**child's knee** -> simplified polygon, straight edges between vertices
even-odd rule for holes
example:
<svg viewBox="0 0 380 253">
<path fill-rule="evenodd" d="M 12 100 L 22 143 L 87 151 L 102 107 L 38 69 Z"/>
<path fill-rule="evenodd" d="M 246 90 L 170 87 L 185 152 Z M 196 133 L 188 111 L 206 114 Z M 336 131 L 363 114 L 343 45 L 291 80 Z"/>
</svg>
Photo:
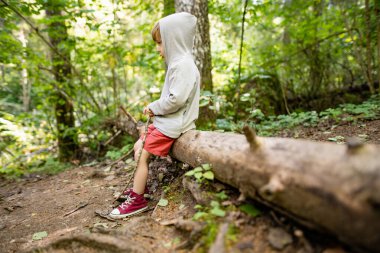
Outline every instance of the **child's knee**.
<svg viewBox="0 0 380 253">
<path fill-rule="evenodd" d="M 137 152 L 142 146 L 142 142 L 140 138 L 139 140 L 135 142 L 134 146 L 134 150 L 136 154 L 136 150 Z"/>
<path fill-rule="evenodd" d="M 139 149 L 135 150 L 134 155 L 135 162 L 136 161 L 138 160 L 138 158 L 140 151 Z"/>
</svg>

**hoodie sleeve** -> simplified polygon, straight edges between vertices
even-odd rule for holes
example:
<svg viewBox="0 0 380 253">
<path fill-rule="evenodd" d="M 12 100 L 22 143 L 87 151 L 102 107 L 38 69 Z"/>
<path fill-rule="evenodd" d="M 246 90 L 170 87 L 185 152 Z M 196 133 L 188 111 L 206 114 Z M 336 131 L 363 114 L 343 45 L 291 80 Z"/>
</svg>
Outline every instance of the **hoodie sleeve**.
<svg viewBox="0 0 380 253">
<path fill-rule="evenodd" d="M 149 104 L 148 107 L 153 113 L 155 115 L 165 115 L 173 113 L 177 111 L 184 106 L 194 86 L 195 82 L 195 78 L 191 71 L 187 70 L 186 66 L 180 65 L 174 68 L 169 78 L 169 94 Z"/>
</svg>

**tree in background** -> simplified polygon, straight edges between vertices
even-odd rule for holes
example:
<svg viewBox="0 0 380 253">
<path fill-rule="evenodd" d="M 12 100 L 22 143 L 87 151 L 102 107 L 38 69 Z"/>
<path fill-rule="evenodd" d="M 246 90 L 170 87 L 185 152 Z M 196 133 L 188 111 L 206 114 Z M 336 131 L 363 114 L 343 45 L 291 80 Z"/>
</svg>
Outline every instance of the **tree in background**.
<svg viewBox="0 0 380 253">
<path fill-rule="evenodd" d="M 70 52 L 67 45 L 68 39 L 68 35 L 64 17 L 62 13 L 65 6 L 65 1 L 48 0 L 45 5 L 46 13 L 49 21 L 48 24 L 48 34 L 52 46 L 55 50 L 51 50 L 52 70 L 55 78 L 57 91 L 54 101 L 57 132 L 58 139 L 59 159 L 61 161 L 69 161 L 75 157 L 78 151 L 77 138 L 77 133 L 75 128 L 74 107 L 69 94 L 73 94 L 74 87 L 73 89 L 71 82 L 71 65 L 69 61 L 70 57 Z"/>
<path fill-rule="evenodd" d="M 176 12 L 188 12 L 192 14 L 197 17 L 197 22 L 195 39 L 194 44 L 193 53 L 195 58 L 195 62 L 200 72 L 201 80 L 201 91 L 208 91 L 212 93 L 213 91 L 212 72 L 211 74 L 212 67 L 211 54 L 210 37 L 210 33 L 208 13 L 208 0 L 175 0 L 175 6 Z M 208 107 L 212 105 L 211 99 L 208 104 L 200 108 L 200 115 L 196 125 L 204 126 L 213 122 L 216 116 L 213 110 Z"/>
<path fill-rule="evenodd" d="M 192 14 L 197 17 L 196 35 L 195 37 L 193 53 L 195 57 L 195 61 L 201 75 L 201 88 L 208 91 L 213 92 L 213 87 L 211 69 L 212 69 L 211 58 L 210 36 L 209 29 L 208 6 L 208 0 L 175 0 L 175 6 L 176 12 L 188 12 Z"/>
</svg>

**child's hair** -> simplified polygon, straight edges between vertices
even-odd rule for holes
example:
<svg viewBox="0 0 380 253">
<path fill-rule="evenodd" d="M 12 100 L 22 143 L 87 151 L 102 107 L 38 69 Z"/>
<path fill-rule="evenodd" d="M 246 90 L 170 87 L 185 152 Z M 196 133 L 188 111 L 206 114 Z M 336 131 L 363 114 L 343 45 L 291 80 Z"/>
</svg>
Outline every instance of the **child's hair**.
<svg viewBox="0 0 380 253">
<path fill-rule="evenodd" d="M 151 32 L 152 37 L 155 42 L 157 43 L 161 43 L 161 37 L 159 23 L 158 21 L 154 26 Z"/>
</svg>

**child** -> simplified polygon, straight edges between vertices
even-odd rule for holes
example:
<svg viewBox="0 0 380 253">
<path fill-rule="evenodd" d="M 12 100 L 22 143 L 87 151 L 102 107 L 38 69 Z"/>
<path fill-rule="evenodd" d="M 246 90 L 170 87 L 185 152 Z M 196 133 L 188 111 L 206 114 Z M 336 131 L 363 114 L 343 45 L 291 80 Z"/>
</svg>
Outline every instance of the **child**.
<svg viewBox="0 0 380 253">
<path fill-rule="evenodd" d="M 196 25 L 196 17 L 188 13 L 183 12 L 170 15 L 158 21 L 152 30 L 152 38 L 157 44 L 157 50 L 165 60 L 167 67 L 165 80 L 161 95 L 159 99 L 151 103 L 144 109 L 144 113 L 154 117 L 153 124 L 149 126 L 144 147 L 142 147 L 142 137 L 134 144 L 135 160 L 137 161 L 140 149 L 143 148 L 139 162 L 134 176 L 133 189 L 128 189 L 125 193 L 126 201 L 109 214 L 113 218 L 122 218 L 139 213 L 147 209 L 147 202 L 144 197 L 148 173 L 148 161 L 151 154 L 159 156 L 166 156 L 176 138 L 178 138 L 182 133 L 195 128 L 195 121 L 198 117 L 199 109 L 200 79 L 200 75 L 193 58 L 192 51 Z"/>
</svg>

